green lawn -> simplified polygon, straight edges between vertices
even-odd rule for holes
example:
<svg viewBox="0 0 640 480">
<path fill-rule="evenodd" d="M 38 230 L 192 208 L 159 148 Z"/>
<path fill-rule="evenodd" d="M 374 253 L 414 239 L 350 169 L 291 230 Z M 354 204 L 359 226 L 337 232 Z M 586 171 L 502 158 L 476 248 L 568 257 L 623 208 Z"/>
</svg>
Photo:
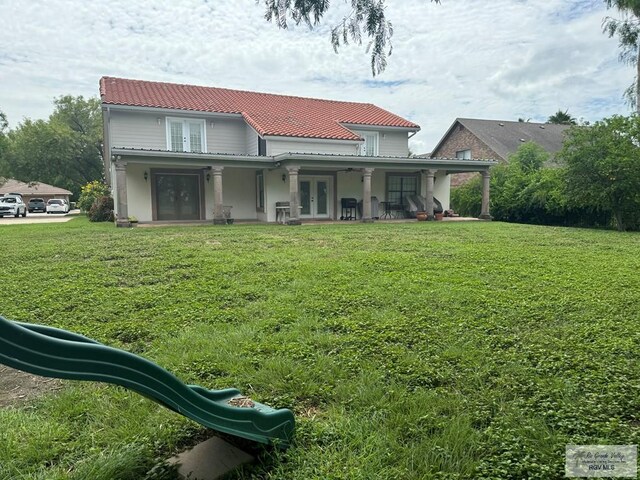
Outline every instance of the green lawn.
<svg viewBox="0 0 640 480">
<path fill-rule="evenodd" d="M 284 453 L 261 449 L 260 463 L 231 478 L 314 479 L 482 479 L 563 478 L 565 444 L 640 444 L 640 234 L 493 223 L 413 223 L 360 225 L 187 227 L 120 229 L 79 219 L 67 223 L 0 227 L 3 292 L 24 292 L 0 298 L 0 316 L 67 328 L 148 357 L 190 382 L 212 388 L 235 387 L 258 401 L 296 411 L 297 428 L 294 446 Z M 137 395 L 112 385 L 67 382 L 63 390 L 20 407 L 0 410 L 0 479 L 142 479 L 162 459 L 208 434 L 203 428 Z"/>
</svg>

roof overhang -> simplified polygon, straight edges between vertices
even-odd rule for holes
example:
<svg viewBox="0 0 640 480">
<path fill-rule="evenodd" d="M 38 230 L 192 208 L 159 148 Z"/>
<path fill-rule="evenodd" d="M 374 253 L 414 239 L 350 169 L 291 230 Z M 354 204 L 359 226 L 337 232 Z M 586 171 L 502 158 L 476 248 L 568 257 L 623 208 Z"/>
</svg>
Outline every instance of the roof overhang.
<svg viewBox="0 0 640 480">
<path fill-rule="evenodd" d="M 417 132 L 422 129 L 418 126 L 413 127 L 391 126 L 378 125 L 364 124 L 357 124 L 345 122 L 337 122 L 341 125 L 351 130 L 361 130 L 366 131 L 370 130 L 375 131 L 386 131 L 409 132 Z"/>
<path fill-rule="evenodd" d="M 492 160 L 467 160 L 438 158 L 438 159 L 410 157 L 377 157 L 350 155 L 338 155 L 295 153 L 284 153 L 273 157 L 277 164 L 284 165 L 298 166 L 302 168 L 308 167 L 337 168 L 351 167 L 356 168 L 373 168 L 415 171 L 432 169 L 439 170 L 445 170 L 452 173 L 465 172 L 476 172 L 488 170 L 492 166 L 499 163 Z"/>
<path fill-rule="evenodd" d="M 500 162 L 492 160 L 470 160 L 435 158 L 403 157 L 377 157 L 350 155 L 315 154 L 305 153 L 284 153 L 274 156 L 263 156 L 239 155 L 216 153 L 193 153 L 124 148 L 112 148 L 112 158 L 116 161 L 132 161 L 139 164 L 158 165 L 170 165 L 175 166 L 178 162 L 181 166 L 200 167 L 207 167 L 213 164 L 222 166 L 248 168 L 271 168 L 288 167 L 324 169 L 367 168 L 403 171 L 434 170 L 444 170 L 450 173 L 473 172 L 485 171 Z"/>
<path fill-rule="evenodd" d="M 158 115 L 165 114 L 185 117 L 186 116 L 194 116 L 212 118 L 227 118 L 243 119 L 243 115 L 240 113 L 210 112 L 198 110 L 174 109 L 155 107 L 125 105 L 106 103 L 102 102 L 102 110 L 135 112 L 158 114 Z"/>
<path fill-rule="evenodd" d="M 231 166 L 251 168 L 274 168 L 274 161 L 273 157 L 247 155 L 219 154 L 220 153 L 196 153 L 124 148 L 112 148 L 112 159 L 116 161 L 134 161 L 139 164 L 157 165 L 158 164 L 175 166 L 177 163 L 182 166 L 201 167 L 208 167 L 213 164 L 223 166 Z"/>
</svg>

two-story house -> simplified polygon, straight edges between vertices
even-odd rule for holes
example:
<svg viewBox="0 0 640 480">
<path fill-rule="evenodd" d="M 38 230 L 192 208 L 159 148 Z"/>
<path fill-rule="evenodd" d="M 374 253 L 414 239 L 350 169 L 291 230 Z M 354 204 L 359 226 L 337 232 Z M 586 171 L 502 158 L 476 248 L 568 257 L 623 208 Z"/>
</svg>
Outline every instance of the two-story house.
<svg viewBox="0 0 640 480">
<path fill-rule="evenodd" d="M 113 190 L 118 225 L 126 225 L 132 215 L 142 222 L 212 220 L 216 223 L 225 223 L 225 209 L 230 205 L 234 219 L 275 222 L 279 212 L 276 206 L 288 201 L 288 224 L 298 224 L 306 219 L 336 219 L 341 217 L 341 198 L 362 200 L 361 221 L 372 221 L 371 196 L 388 204 L 402 204 L 408 195 L 421 195 L 427 199 L 427 210 L 434 210 L 431 199 L 435 196 L 447 209 L 449 200 L 449 175 L 458 172 L 484 172 L 488 180 L 488 171 L 493 162 L 462 159 L 409 158 L 408 140 L 420 130 L 419 125 L 371 104 L 306 98 L 217 88 L 103 77 L 100 82 L 104 127 L 105 175 Z M 488 217 L 488 183 L 487 179 L 485 212 Z"/>
</svg>

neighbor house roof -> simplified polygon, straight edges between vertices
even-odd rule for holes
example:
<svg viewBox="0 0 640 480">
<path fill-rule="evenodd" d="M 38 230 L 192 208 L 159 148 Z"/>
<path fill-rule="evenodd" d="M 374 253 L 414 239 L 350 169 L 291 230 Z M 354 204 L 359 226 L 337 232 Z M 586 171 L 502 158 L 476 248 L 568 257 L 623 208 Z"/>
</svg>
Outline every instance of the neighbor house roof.
<svg viewBox="0 0 640 480">
<path fill-rule="evenodd" d="M 39 182 L 26 183 L 13 179 L 6 179 L 4 185 L 0 180 L 0 194 L 17 193 L 24 195 L 72 195 L 72 192 L 65 189 Z"/>
<path fill-rule="evenodd" d="M 341 124 L 378 126 L 383 127 L 399 127 L 415 130 L 421 129 L 418 125 L 372 104 L 318 99 L 209 87 L 103 77 L 100 81 L 100 93 L 103 104 L 176 109 L 200 112 L 241 114 L 244 118 L 261 136 L 265 135 L 350 140 L 360 140 L 359 136 Z"/>
<path fill-rule="evenodd" d="M 532 141 L 539 145 L 551 154 L 558 152 L 562 147 L 564 139 L 564 132 L 571 126 L 565 125 L 525 122 L 461 118 L 457 118 L 432 152 L 436 154 L 456 125 L 461 124 L 503 159 L 507 160 L 508 156 L 516 151 L 522 143 Z"/>
</svg>

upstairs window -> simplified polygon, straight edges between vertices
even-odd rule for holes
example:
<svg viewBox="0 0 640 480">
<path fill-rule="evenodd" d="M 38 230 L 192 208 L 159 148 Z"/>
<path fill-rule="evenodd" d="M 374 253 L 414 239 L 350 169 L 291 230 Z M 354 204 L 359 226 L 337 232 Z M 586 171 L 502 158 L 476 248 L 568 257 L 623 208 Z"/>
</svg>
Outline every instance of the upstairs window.
<svg viewBox="0 0 640 480">
<path fill-rule="evenodd" d="M 469 160 L 471 159 L 471 150 L 469 149 L 465 150 L 457 151 L 456 154 L 456 159 L 460 159 Z"/>
<path fill-rule="evenodd" d="M 184 152 L 201 153 L 206 152 L 205 120 L 197 119 L 167 118 L 167 149 L 176 152 Z"/>
<path fill-rule="evenodd" d="M 378 156 L 378 145 L 379 137 L 378 132 L 369 132 L 359 131 L 355 133 L 365 140 L 360 146 L 359 155 L 364 156 Z"/>
</svg>

